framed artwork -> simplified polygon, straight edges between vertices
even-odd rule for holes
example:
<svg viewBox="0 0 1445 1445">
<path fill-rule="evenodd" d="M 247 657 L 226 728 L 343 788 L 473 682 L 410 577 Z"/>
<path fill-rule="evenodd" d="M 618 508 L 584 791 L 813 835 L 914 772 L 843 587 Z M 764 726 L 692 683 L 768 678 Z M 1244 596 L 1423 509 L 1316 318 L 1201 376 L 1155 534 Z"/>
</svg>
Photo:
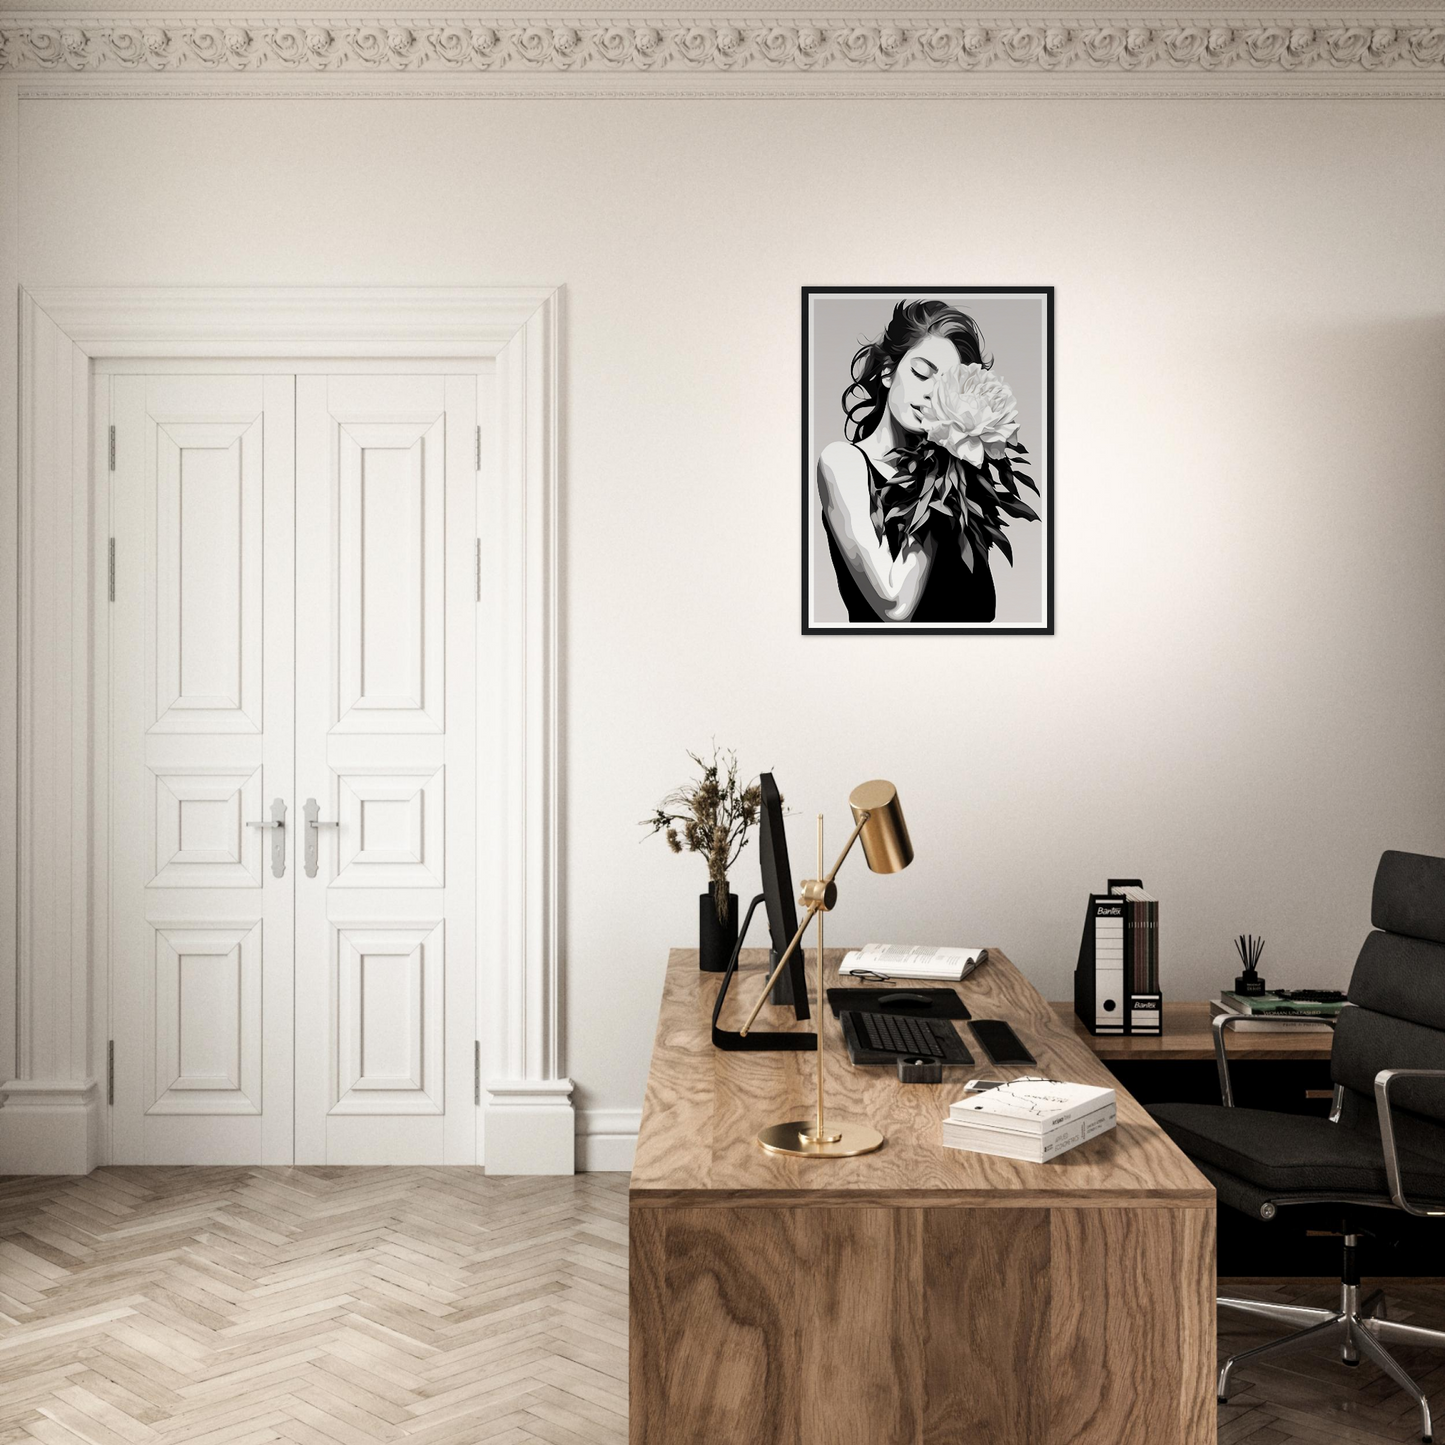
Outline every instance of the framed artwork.
<svg viewBox="0 0 1445 1445">
<path fill-rule="evenodd" d="M 908 288 L 804 287 L 802 294 L 802 629 L 805 634 L 884 633 L 1053 633 L 1053 287 L 962 287 Z"/>
</svg>

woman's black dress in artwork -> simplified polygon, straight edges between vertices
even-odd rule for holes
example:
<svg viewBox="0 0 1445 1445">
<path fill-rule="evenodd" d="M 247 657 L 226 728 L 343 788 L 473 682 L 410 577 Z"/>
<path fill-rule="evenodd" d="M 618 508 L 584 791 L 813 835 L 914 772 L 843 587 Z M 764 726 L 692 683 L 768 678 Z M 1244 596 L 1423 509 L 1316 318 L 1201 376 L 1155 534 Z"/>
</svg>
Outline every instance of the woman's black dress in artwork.
<svg viewBox="0 0 1445 1445">
<path fill-rule="evenodd" d="M 996 613 L 996 594 L 986 555 L 978 560 L 972 572 L 964 563 L 957 536 L 949 523 L 935 515 L 928 524 L 934 539 L 934 556 L 922 595 L 909 623 L 992 623 Z M 845 563 L 824 512 L 823 521 L 840 594 L 847 609 L 850 622 L 887 622 L 868 602 Z M 870 500 L 887 481 L 860 446 L 858 450 L 868 469 Z"/>
</svg>

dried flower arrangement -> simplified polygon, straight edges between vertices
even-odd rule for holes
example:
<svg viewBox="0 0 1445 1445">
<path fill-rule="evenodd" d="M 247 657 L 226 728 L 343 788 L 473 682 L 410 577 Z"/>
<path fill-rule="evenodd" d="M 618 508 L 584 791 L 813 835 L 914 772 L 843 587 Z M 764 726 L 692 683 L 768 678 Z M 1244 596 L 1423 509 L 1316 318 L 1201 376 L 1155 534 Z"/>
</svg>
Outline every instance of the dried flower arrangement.
<svg viewBox="0 0 1445 1445">
<path fill-rule="evenodd" d="M 652 833 L 663 832 L 673 853 L 688 851 L 705 855 L 707 865 L 719 921 L 725 922 L 728 915 L 728 872 L 746 846 L 748 831 L 758 822 L 761 799 L 758 782 L 740 786 L 736 753 L 715 747 L 711 762 L 690 751 L 688 755 L 701 771 L 698 780 L 680 786 L 664 798 L 651 817 L 640 823 Z"/>
</svg>

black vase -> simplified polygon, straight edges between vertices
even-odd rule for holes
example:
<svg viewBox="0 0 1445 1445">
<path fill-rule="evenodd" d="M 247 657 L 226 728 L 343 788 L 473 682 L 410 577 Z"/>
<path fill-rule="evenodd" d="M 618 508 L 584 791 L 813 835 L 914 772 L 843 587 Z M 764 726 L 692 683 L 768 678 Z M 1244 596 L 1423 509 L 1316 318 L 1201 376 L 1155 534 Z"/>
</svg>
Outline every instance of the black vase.
<svg viewBox="0 0 1445 1445">
<path fill-rule="evenodd" d="M 724 972 L 738 939 L 738 898 L 730 892 L 729 884 L 710 883 L 709 891 L 701 895 L 699 901 L 699 966 L 701 971 Z M 726 896 L 726 922 L 720 921 L 715 900 L 715 892 L 720 889 Z"/>
</svg>

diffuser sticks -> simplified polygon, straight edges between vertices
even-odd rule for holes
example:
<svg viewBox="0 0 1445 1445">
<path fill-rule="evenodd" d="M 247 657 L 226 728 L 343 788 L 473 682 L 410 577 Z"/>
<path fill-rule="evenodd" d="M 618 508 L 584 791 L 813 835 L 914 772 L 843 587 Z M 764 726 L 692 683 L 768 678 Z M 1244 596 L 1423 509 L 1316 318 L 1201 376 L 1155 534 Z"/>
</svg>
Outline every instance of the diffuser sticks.
<svg viewBox="0 0 1445 1445">
<path fill-rule="evenodd" d="M 1259 977 L 1257 971 L 1265 940 L 1253 935 L 1240 935 L 1235 940 L 1235 947 L 1244 969 L 1243 973 L 1236 978 L 1235 993 L 1251 996 L 1263 994 L 1266 990 L 1264 980 Z"/>
</svg>

